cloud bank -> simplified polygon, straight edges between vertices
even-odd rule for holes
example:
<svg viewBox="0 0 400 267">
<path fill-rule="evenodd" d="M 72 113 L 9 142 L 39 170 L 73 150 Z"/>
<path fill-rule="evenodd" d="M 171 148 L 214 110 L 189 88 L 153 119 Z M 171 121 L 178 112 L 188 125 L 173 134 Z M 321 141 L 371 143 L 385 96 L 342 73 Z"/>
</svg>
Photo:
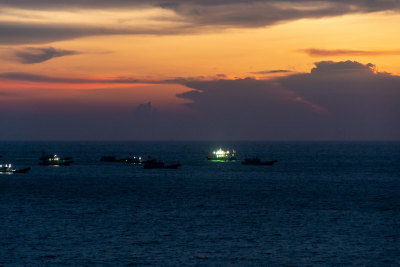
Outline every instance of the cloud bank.
<svg viewBox="0 0 400 267">
<path fill-rule="evenodd" d="M 178 79 L 156 82 L 169 84 L 173 83 L 187 86 L 189 90 L 177 96 L 187 101 L 187 109 L 163 110 L 153 106 L 151 102 L 133 105 L 126 98 L 124 104 L 108 104 L 73 100 L 64 98 L 35 101 L 5 94 L 0 94 L 0 100 L 13 97 L 13 106 L 0 105 L 0 112 L 11 116 L 6 116 L 8 127 L 0 128 L 0 137 L 5 139 L 15 136 L 29 138 L 72 139 L 115 140 L 400 140 L 400 125 L 398 121 L 400 114 L 400 77 L 378 71 L 375 65 L 349 61 L 336 62 L 328 61 L 316 62 L 310 73 L 293 74 L 268 80 L 259 80 L 248 78 L 232 80 L 222 79 L 216 80 L 194 79 Z M 90 91 L 100 99 L 107 99 L 101 95 L 101 91 Z M 17 108 L 20 101 L 27 102 L 22 110 Z"/>
<path fill-rule="evenodd" d="M 327 0 L 323 1 L 310 0 L 306 1 L 298 0 L 279 1 L 265 0 L 247 0 L 183 1 L 172 0 L 126 1 L 121 0 L 117 1 L 44 1 L 17 1 L 1 0 L 0 5 L 0 12 L 4 17 L 0 22 L 0 43 L 16 44 L 41 43 L 97 35 L 124 34 L 153 34 L 157 35 L 180 34 L 194 34 L 206 31 L 216 31 L 234 27 L 242 27 L 249 28 L 270 26 L 278 23 L 307 18 L 318 18 L 358 13 L 366 13 L 384 11 L 398 12 L 400 8 L 400 1 L 387 0 L 375 1 L 360 0 L 340 1 Z M 105 26 L 99 27 L 97 18 L 90 23 L 74 23 L 66 21 L 49 21 L 45 23 L 39 19 L 34 20 L 26 18 L 34 15 L 36 11 L 49 11 L 56 12 L 62 10 L 74 15 L 91 11 L 107 10 L 115 14 L 109 18 L 101 18 Z M 134 11 L 159 10 L 147 17 L 147 23 L 137 23 L 136 19 L 124 16 L 117 20 L 122 13 L 126 14 L 127 10 Z M 15 15 L 21 13 L 16 20 Z M 161 11 L 167 11 L 167 16 Z M 37 15 L 38 19 L 43 13 Z"/>
<path fill-rule="evenodd" d="M 363 140 L 400 139 L 400 127 L 397 121 L 400 116 L 400 77 L 377 71 L 377 67 L 372 64 L 363 64 L 351 61 L 339 62 L 326 61 L 316 63 L 316 67 L 306 74 L 296 74 L 272 80 L 260 80 L 250 79 L 186 82 L 185 86 L 195 89 L 177 96 L 193 101 L 189 106 L 202 114 L 221 139 L 227 135 L 230 139 L 250 137 L 254 139 L 269 140 L 273 139 L 294 140 Z"/>
</svg>

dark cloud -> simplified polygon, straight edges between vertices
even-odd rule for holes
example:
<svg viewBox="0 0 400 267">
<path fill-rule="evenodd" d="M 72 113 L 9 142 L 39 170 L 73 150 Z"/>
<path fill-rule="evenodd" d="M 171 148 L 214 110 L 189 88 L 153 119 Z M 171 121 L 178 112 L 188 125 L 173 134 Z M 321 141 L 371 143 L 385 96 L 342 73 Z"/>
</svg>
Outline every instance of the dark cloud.
<svg viewBox="0 0 400 267">
<path fill-rule="evenodd" d="M 134 116 L 137 118 L 143 119 L 142 118 L 146 119 L 148 118 L 155 112 L 152 107 L 151 102 L 146 102 L 148 103 L 141 104 L 140 103 L 136 109 L 135 108 Z"/>
<path fill-rule="evenodd" d="M 328 0 L 324 1 L 310 0 L 306 1 L 300 0 L 279 1 L 265 0 L 240 0 L 200 1 L 154 0 L 144 1 L 104 1 L 91 0 L 87 1 L 52 1 L 48 0 L 36 1 L 17 1 L 1 0 L 0 6 L 27 9 L 34 9 L 65 10 L 85 12 L 85 9 L 108 9 L 116 10 L 139 9 L 153 7 L 158 7 L 174 11 L 179 17 L 179 26 L 153 27 L 145 26 L 133 28 L 122 28 L 116 25 L 103 28 L 90 25 L 71 25 L 63 23 L 51 25 L 37 24 L 26 24 L 7 22 L 0 22 L 0 43 L 14 44 L 19 43 L 26 44 L 51 42 L 61 40 L 97 35 L 126 34 L 153 34 L 157 35 L 180 34 L 194 34 L 206 31 L 216 31 L 232 27 L 263 27 L 282 22 L 306 18 L 319 18 L 329 16 L 336 16 L 357 13 L 364 13 L 382 11 L 400 11 L 400 1 L 394 0 L 366 0 L 338 1 Z M 169 17 L 154 17 L 155 20 L 173 20 Z"/>
<path fill-rule="evenodd" d="M 73 84 L 88 83 L 123 83 L 127 84 L 140 83 L 158 83 L 154 81 L 148 82 L 150 81 L 142 81 L 131 78 L 124 78 L 104 80 L 98 79 L 71 78 L 61 77 L 56 77 L 26 73 L 16 72 L 10 72 L 6 73 L 0 73 L 0 79 L 11 80 L 21 81 L 34 82 L 60 83 L 69 83 Z"/>
<path fill-rule="evenodd" d="M 81 25 L 62 23 L 50 25 L 46 24 L 24 23 L 8 23 L 0 22 L 0 44 L 39 44 L 52 42 L 90 36 L 127 34 L 139 34 L 164 35 L 179 34 L 193 32 L 190 27 L 182 26 L 171 28 L 159 27 L 155 28 L 149 27 L 112 28 L 102 27 L 97 27 L 83 24 Z"/>
<path fill-rule="evenodd" d="M 250 3 L 243 1 L 237 1 L 233 2 L 216 4 L 197 4 L 193 3 L 177 4 L 172 8 L 175 12 L 182 16 L 188 21 L 198 26 L 242 27 L 261 27 L 275 24 L 279 22 L 294 20 L 304 18 L 317 18 L 327 16 L 333 16 L 352 13 L 351 6 L 347 4 L 339 3 L 334 3 L 327 1 L 325 5 L 312 5 L 310 4 L 302 6 L 297 2 L 291 1 L 282 3 L 274 1 L 254 1 Z"/>
<path fill-rule="evenodd" d="M 189 106 L 202 114 L 209 123 L 208 127 L 215 129 L 217 137 L 226 136 L 232 139 L 244 137 L 252 139 L 282 139 L 301 140 L 305 139 L 340 140 L 383 140 L 400 140 L 400 127 L 397 122 L 400 115 L 400 77 L 378 72 L 373 64 L 363 64 L 351 61 L 339 62 L 326 61 L 317 63 L 310 73 L 304 74 L 297 74 L 271 80 L 260 80 L 250 79 L 186 82 L 185 85 L 196 90 L 185 92 L 177 96 L 192 101 Z"/>
<path fill-rule="evenodd" d="M 26 44 L 47 43 L 55 41 L 78 38 L 81 37 L 111 33 L 111 32 L 96 28 L 90 27 L 84 27 L 76 25 L 65 25 L 61 24 L 57 25 L 48 25 L 29 23 L 31 24 L 15 23 L 8 23 L 0 22 L 0 43 L 5 44 Z"/>
<path fill-rule="evenodd" d="M 179 77 L 173 78 L 166 80 L 145 80 L 137 79 L 130 77 L 121 77 L 105 79 L 97 79 L 79 78 L 57 77 L 20 72 L 7 72 L 3 73 L 0 73 L 0 79 L 9 80 L 21 81 L 34 82 L 59 83 L 69 83 L 73 84 L 90 83 L 116 84 L 135 84 L 139 83 L 158 84 L 183 84 L 187 82 L 194 81 L 198 81 L 207 80 L 206 77 L 201 76 L 195 77 Z"/>
<path fill-rule="evenodd" d="M 251 72 L 251 74 L 270 74 L 285 73 L 289 73 L 293 71 L 290 70 L 267 70 L 263 71 Z"/>
<path fill-rule="evenodd" d="M 66 78 L 56 77 L 52 77 L 48 76 L 31 74 L 27 73 L 11 72 L 7 73 L 1 73 L 0 75 L 0 79 L 13 80 L 22 81 L 35 82 L 39 82 L 60 83 L 94 83 L 95 81 L 96 80 L 80 79 Z"/>
<path fill-rule="evenodd" d="M 73 0 L 66 1 L 64 0 L 39 0 L 35 1 L 27 0 L 21 0 L 17 1 L 11 0 L 1 0 L 0 5 L 10 7 L 14 7 L 36 9 L 52 9 L 61 7 L 66 8 L 114 8 L 138 7 L 155 6 L 159 6 L 165 8 L 176 8 L 185 5 L 208 6 L 220 6 L 229 5 L 248 4 L 252 5 L 261 3 L 276 4 L 282 3 L 281 1 L 271 0 L 188 0 L 184 1 L 178 0 L 149 0 L 145 1 L 141 0 L 116 0 L 112 1 L 102 0 L 85 0 L 87 1 Z M 377 11 L 387 9 L 399 8 L 399 2 L 395 0 L 330 0 L 326 1 L 316 0 L 287 0 L 281 5 L 289 5 L 293 4 L 300 5 L 320 5 L 324 3 L 335 3 L 351 5 L 359 9 L 367 11 Z"/>
<path fill-rule="evenodd" d="M 312 129 L 316 127 L 308 122 L 320 120 L 321 115 L 314 111 L 312 106 L 302 101 L 298 101 L 297 96 L 292 92 L 282 87 L 274 80 L 257 80 L 250 78 L 245 79 L 208 81 L 196 81 L 186 82 L 185 85 L 196 90 L 177 95 L 177 96 L 191 101 L 188 106 L 201 114 L 201 119 L 197 120 L 203 129 L 203 134 L 208 139 L 233 140 L 248 139 L 252 140 L 289 139 L 293 137 L 294 132 L 298 139 L 304 139 L 310 131 L 304 131 L 304 127 Z"/>
<path fill-rule="evenodd" d="M 31 64 L 43 62 L 49 60 L 53 58 L 66 56 L 80 54 L 80 52 L 69 50 L 56 49 L 52 47 L 44 47 L 40 48 L 32 47 L 28 47 L 15 51 L 14 55 L 17 61 L 24 64 Z"/>
<path fill-rule="evenodd" d="M 372 64 L 361 64 L 357 62 L 350 61 L 342 62 L 334 62 L 326 61 L 317 63 L 315 68 L 308 74 L 302 74 L 289 76 L 280 80 L 280 82 L 285 88 L 289 88 L 304 99 L 325 108 L 330 114 L 327 119 L 333 127 L 332 130 L 338 136 L 344 139 L 348 138 L 353 139 L 400 139 L 400 128 L 396 122 L 400 116 L 400 77 L 390 75 L 387 73 L 377 72 L 377 68 Z"/>
<path fill-rule="evenodd" d="M 371 56 L 392 55 L 400 55 L 400 50 L 361 50 L 339 49 L 329 50 L 323 49 L 310 48 L 308 49 L 302 49 L 298 51 L 301 52 L 310 55 L 308 56 L 318 57 L 322 57 L 343 56 Z"/>
</svg>

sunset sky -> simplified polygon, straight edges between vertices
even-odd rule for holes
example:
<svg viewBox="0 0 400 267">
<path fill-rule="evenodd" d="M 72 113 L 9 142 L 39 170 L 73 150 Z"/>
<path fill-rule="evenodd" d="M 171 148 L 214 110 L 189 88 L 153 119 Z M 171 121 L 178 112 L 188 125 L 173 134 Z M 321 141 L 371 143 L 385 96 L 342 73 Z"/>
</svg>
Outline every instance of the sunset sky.
<svg viewBox="0 0 400 267">
<path fill-rule="evenodd" d="M 140 1 L 136 0 L 72 0 L 68 1 L 54 0 L 0 0 L 0 111 L 2 122 L 0 129 L 0 140 L 400 140 L 400 0 L 306 1 L 208 0 L 201 1 L 155 0 Z"/>
</svg>

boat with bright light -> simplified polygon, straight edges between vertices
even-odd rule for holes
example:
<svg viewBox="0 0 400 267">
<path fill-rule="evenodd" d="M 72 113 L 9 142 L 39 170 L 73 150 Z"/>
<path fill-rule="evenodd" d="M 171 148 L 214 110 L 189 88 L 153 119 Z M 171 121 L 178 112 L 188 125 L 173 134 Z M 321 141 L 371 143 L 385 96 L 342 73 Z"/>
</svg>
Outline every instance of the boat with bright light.
<svg viewBox="0 0 400 267">
<path fill-rule="evenodd" d="M 256 157 L 254 158 L 246 158 L 244 161 L 240 162 L 244 165 L 270 165 L 268 166 L 274 165 L 277 161 L 278 160 L 266 161 L 261 161 L 261 159 Z"/>
<path fill-rule="evenodd" d="M 56 166 L 65 166 L 69 165 L 73 163 L 72 157 L 59 157 L 59 156 L 55 154 L 50 154 L 52 155 L 45 155 L 40 158 L 40 160 L 39 165 Z"/>
<path fill-rule="evenodd" d="M 31 168 L 17 169 L 13 169 L 11 164 L 0 164 L 0 173 L 12 174 L 13 173 L 25 173 L 29 171 L 30 169 Z"/>
<path fill-rule="evenodd" d="M 213 161 L 234 161 L 237 159 L 236 154 L 236 150 L 231 150 L 233 151 L 227 150 L 225 151 L 220 148 L 220 149 L 217 150 L 206 156 L 207 159 Z"/>
</svg>

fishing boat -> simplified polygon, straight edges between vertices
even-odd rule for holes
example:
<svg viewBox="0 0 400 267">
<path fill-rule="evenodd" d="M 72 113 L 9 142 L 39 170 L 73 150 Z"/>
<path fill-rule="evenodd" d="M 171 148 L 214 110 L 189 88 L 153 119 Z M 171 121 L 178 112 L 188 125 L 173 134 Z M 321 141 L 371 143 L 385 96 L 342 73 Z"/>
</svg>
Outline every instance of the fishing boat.
<svg viewBox="0 0 400 267">
<path fill-rule="evenodd" d="M 49 154 L 41 157 L 40 160 L 39 165 L 58 166 L 65 166 L 69 165 L 73 163 L 72 157 L 59 157 L 58 155 L 54 154 L 49 155 Z"/>
<path fill-rule="evenodd" d="M 0 173 L 5 173 L 9 174 L 14 173 L 25 173 L 29 171 L 30 169 L 31 168 L 17 169 L 13 169 L 11 164 L 0 164 Z"/>
<path fill-rule="evenodd" d="M 220 148 L 220 149 L 217 150 L 206 156 L 207 159 L 213 161 L 234 161 L 237 159 L 236 154 L 236 150 L 231 150 L 233 151 L 227 150 L 225 151 Z"/>
</svg>

